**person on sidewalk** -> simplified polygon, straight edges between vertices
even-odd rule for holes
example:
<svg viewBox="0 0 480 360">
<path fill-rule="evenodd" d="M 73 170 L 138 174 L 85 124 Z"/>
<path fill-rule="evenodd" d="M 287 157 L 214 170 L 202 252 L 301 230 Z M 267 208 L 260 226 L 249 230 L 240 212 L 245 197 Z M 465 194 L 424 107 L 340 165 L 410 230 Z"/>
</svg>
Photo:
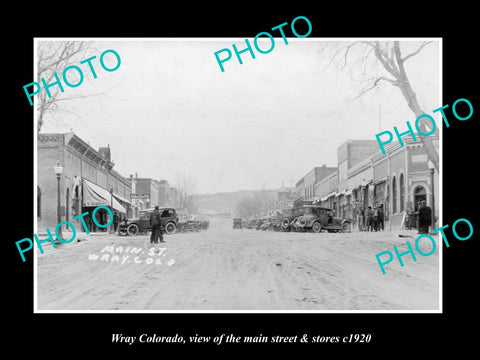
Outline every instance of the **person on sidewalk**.
<svg viewBox="0 0 480 360">
<path fill-rule="evenodd" d="M 373 212 L 371 206 L 368 206 L 368 208 L 365 215 L 366 219 L 366 231 L 372 231 L 373 229 Z"/>
<path fill-rule="evenodd" d="M 420 207 L 418 211 L 419 217 L 419 229 L 418 233 L 421 234 L 428 234 L 429 232 L 429 228 L 431 225 L 432 221 L 432 212 L 430 207 L 426 205 L 426 201 L 422 201 L 420 205 Z"/>
<path fill-rule="evenodd" d="M 375 207 L 373 211 L 372 219 L 372 223 L 373 231 L 378 231 L 379 217 L 378 211 L 378 207 Z"/>
<path fill-rule="evenodd" d="M 364 213 L 363 215 L 363 210 L 362 210 L 359 205 L 356 212 L 357 222 L 357 226 L 359 231 L 363 231 L 363 225 L 364 227 L 363 221 Z"/>
<path fill-rule="evenodd" d="M 119 217 L 116 211 L 115 210 L 113 217 L 113 223 L 114 231 L 116 234 L 117 230 L 119 221 Z"/>
<path fill-rule="evenodd" d="M 381 204 L 378 208 L 378 222 L 379 230 L 384 230 L 384 217 L 383 208 L 383 204 Z"/>
<path fill-rule="evenodd" d="M 411 205 L 410 205 L 407 210 L 406 227 L 407 230 L 411 230 L 411 229 L 415 228 L 415 213 Z"/>
</svg>

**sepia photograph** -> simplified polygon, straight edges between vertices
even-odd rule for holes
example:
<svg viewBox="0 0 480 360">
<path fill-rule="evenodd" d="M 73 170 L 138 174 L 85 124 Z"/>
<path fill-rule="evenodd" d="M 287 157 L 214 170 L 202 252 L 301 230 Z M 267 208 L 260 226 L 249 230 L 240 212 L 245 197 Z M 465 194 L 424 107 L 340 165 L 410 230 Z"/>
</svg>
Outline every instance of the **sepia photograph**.
<svg viewBox="0 0 480 360">
<path fill-rule="evenodd" d="M 442 38 L 328 38 L 288 36 L 288 41 L 272 32 L 273 37 L 237 38 L 34 38 L 34 78 L 25 88 L 25 105 L 34 108 L 34 238 L 32 243 L 34 278 L 34 313 L 72 312 L 137 313 L 255 312 L 262 313 L 361 313 L 442 312 L 442 236 L 433 230 L 442 226 L 442 113 Z M 458 103 L 458 116 L 466 116 L 469 106 Z M 27 244 L 17 244 L 21 257 L 27 250 Z"/>
</svg>

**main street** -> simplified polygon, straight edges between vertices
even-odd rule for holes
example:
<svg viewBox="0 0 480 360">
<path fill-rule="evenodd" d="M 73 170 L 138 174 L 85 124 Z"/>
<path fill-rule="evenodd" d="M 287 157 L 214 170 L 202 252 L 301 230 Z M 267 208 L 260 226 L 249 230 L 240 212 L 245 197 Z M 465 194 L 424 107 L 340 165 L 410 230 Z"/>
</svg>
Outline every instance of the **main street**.
<svg viewBox="0 0 480 360">
<path fill-rule="evenodd" d="M 351 233 L 290 233 L 249 230 L 232 230 L 232 219 L 212 219 L 209 230 L 196 233 L 179 233 L 165 237 L 162 253 L 150 254 L 143 244 L 148 243 L 148 236 L 124 237 L 106 233 L 87 235 L 85 240 L 60 247 L 46 249 L 44 254 L 37 253 L 37 282 L 38 310 L 318 310 L 439 310 L 439 244 L 436 236 L 437 249 L 433 255 L 426 257 L 418 256 L 415 263 L 409 254 L 402 257 L 405 266 L 401 267 L 396 259 L 384 267 L 387 274 L 383 275 L 374 255 L 386 250 L 392 251 L 395 244 L 400 252 L 408 250 L 405 243 L 408 239 L 413 244 L 417 235 L 415 231 L 398 230 L 369 233 L 355 231 Z M 432 245 L 425 241 L 423 252 L 428 253 Z M 399 238 L 395 234 L 412 235 L 412 238 Z"/>
</svg>

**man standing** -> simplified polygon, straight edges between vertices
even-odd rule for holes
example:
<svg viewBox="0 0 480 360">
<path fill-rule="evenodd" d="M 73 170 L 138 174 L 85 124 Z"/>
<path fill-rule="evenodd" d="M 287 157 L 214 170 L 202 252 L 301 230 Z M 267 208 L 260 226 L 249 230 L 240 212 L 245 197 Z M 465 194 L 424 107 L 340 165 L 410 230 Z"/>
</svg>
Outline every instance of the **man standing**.
<svg viewBox="0 0 480 360">
<path fill-rule="evenodd" d="M 150 243 L 155 244 L 155 248 L 158 252 L 158 240 L 160 237 L 160 242 L 165 242 L 163 239 L 163 230 L 162 221 L 160 213 L 160 211 L 157 205 L 150 215 L 150 225 L 152 228 L 152 233 L 150 236 Z"/>
<path fill-rule="evenodd" d="M 417 231 L 421 234 L 428 234 L 429 232 L 429 227 L 431 224 L 432 217 L 432 213 L 431 208 L 426 205 L 426 201 L 422 201 L 420 205 L 420 207 L 418 211 L 419 221 L 419 231 Z"/>
<path fill-rule="evenodd" d="M 379 229 L 380 230 L 384 231 L 384 217 L 383 208 L 383 204 L 381 204 L 378 208 L 378 219 L 379 225 L 378 223 Z"/>
<path fill-rule="evenodd" d="M 363 230 L 363 211 L 360 206 L 361 205 L 357 205 L 357 212 L 356 210 L 357 222 L 358 230 L 361 231 Z"/>
<path fill-rule="evenodd" d="M 116 234 L 117 230 L 119 221 L 119 217 L 116 211 L 115 210 L 113 217 L 113 221 L 114 231 Z"/>
<path fill-rule="evenodd" d="M 411 205 L 410 205 L 407 210 L 406 227 L 406 229 L 411 230 L 409 229 L 415 228 L 415 213 Z"/>
<path fill-rule="evenodd" d="M 374 207 L 374 209 L 372 213 L 372 225 L 373 231 L 378 231 L 378 224 L 379 222 L 378 217 L 379 219 L 378 211 L 378 207 Z"/>
<path fill-rule="evenodd" d="M 161 231 L 161 218 L 159 208 L 159 206 L 155 206 L 155 207 L 151 214 L 150 215 L 150 219 L 149 217 L 151 228 L 151 235 L 150 240 L 151 244 L 154 244 L 156 252 L 158 250 L 159 236 L 161 240 L 163 243 L 163 235 Z"/>
<path fill-rule="evenodd" d="M 368 206 L 368 208 L 365 215 L 366 221 L 366 231 L 372 231 L 373 229 L 373 212 L 371 206 Z"/>
</svg>

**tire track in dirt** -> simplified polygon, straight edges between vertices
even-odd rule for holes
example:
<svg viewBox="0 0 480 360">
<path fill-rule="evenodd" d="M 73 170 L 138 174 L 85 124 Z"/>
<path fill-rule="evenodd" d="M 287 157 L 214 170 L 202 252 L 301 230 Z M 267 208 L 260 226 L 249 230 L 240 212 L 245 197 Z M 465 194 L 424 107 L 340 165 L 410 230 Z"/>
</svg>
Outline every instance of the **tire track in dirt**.
<svg viewBox="0 0 480 360">
<path fill-rule="evenodd" d="M 233 230 L 226 222 L 205 232 L 178 234 L 165 237 L 166 256 L 162 258 L 162 265 L 148 264 L 122 264 L 88 259 L 88 253 L 100 254 L 105 245 L 142 247 L 148 236 L 130 237 L 99 237 L 73 246 L 55 250 L 38 259 L 38 309 L 96 310 L 286 310 L 363 309 L 430 309 L 438 300 L 438 255 L 420 258 L 401 267 L 397 264 L 387 269 L 387 275 L 382 275 L 373 255 L 385 250 L 390 250 L 395 243 L 401 252 L 403 240 L 393 238 L 392 233 L 372 234 L 359 233 L 341 234 L 328 234 L 289 233 L 248 230 Z M 175 262 L 171 267 L 165 263 L 172 258 Z"/>
</svg>

